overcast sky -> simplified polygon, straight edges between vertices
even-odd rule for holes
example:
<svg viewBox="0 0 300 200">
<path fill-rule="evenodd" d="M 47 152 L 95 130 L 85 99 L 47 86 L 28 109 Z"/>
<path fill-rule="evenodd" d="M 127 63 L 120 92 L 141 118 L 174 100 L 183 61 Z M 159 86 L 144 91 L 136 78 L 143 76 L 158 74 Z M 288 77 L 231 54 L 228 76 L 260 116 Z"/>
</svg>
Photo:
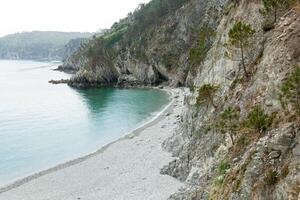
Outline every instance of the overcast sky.
<svg viewBox="0 0 300 200">
<path fill-rule="evenodd" d="M 47 31 L 69 31 L 90 32 L 94 32 L 101 28 L 108 28 L 116 21 L 126 16 L 131 11 L 132 11 L 141 3 L 149 2 L 149 0 L 1 0 L 0 6 L 0 36 L 12 33 L 18 32 L 38 30 Z"/>
</svg>

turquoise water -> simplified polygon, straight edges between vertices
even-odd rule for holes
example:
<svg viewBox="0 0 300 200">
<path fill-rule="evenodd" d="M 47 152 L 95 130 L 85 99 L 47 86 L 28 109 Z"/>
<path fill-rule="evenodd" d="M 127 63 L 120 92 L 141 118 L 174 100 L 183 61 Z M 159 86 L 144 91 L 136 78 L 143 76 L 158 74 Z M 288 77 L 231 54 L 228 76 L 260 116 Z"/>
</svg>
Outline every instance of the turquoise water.
<svg viewBox="0 0 300 200">
<path fill-rule="evenodd" d="M 96 150 L 105 144 L 111 142 L 144 122 L 165 106 L 168 101 L 168 95 L 164 92 L 158 90 L 136 89 L 132 90 L 107 88 L 103 89 L 74 89 L 64 85 L 52 85 L 47 82 L 51 79 L 68 78 L 70 75 L 51 70 L 58 64 L 27 61 L 0 61 L 0 182 L 0 186 L 9 183 L 17 179 L 31 174 L 37 171 L 45 169 L 67 160 L 81 156 Z"/>
</svg>

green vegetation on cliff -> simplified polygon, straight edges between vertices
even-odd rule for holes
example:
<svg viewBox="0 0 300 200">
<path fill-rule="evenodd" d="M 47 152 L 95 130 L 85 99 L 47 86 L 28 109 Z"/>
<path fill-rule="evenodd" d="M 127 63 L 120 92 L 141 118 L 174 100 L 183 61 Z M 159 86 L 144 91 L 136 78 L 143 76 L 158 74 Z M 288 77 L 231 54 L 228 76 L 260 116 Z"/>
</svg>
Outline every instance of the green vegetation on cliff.
<svg viewBox="0 0 300 200">
<path fill-rule="evenodd" d="M 280 100 L 281 100 L 283 106 L 286 107 L 290 104 L 295 112 L 295 114 L 299 116 L 300 114 L 300 67 L 298 66 L 297 66 L 288 77 L 287 80 L 285 80 L 281 88 Z"/>
<path fill-rule="evenodd" d="M 205 58 L 207 53 L 211 47 L 213 40 L 216 34 L 214 30 L 208 25 L 207 24 L 203 26 L 202 25 L 200 32 L 199 32 L 196 45 L 192 48 L 190 49 L 189 56 L 189 61 L 191 66 L 195 66 L 200 64 Z"/>
<path fill-rule="evenodd" d="M 141 37 L 145 30 L 154 25 L 160 23 L 159 19 L 182 6 L 188 0 L 153 0 L 146 4 L 140 4 L 138 8 L 132 13 L 129 13 L 127 17 L 113 24 L 113 25 L 106 35 L 101 36 L 104 41 L 105 48 L 111 48 L 115 44 L 121 40 L 122 46 L 133 45 L 137 42 L 136 37 Z"/>
<path fill-rule="evenodd" d="M 255 106 L 249 113 L 245 121 L 245 125 L 259 132 L 260 133 L 264 132 L 271 126 L 273 119 L 273 117 L 265 113 L 264 109 L 260 106 Z"/>
</svg>

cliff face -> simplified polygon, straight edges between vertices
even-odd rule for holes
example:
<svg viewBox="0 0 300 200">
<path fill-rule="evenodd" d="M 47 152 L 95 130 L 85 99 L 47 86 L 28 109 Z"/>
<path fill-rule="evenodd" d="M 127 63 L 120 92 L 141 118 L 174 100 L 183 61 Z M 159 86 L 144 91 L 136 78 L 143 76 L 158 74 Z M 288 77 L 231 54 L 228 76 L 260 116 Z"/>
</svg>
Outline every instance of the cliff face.
<svg viewBox="0 0 300 200">
<path fill-rule="evenodd" d="M 180 126 L 174 135 L 162 145 L 174 155 L 174 161 L 162 168 L 161 173 L 172 176 L 186 183 L 186 188 L 171 196 L 170 199 L 236 199 L 300 199 L 300 141 L 299 118 L 299 98 L 300 32 L 300 7 L 298 2 L 279 9 L 277 21 L 272 24 L 272 14 L 265 16 L 261 14 L 263 7 L 261 1 L 257 0 L 222 1 L 190 0 L 157 19 L 157 23 L 145 27 L 131 42 L 127 42 L 123 36 L 113 43 L 112 48 L 107 48 L 106 40 L 96 38 L 69 58 L 65 64 L 80 70 L 73 78 L 70 84 L 76 86 L 95 86 L 111 84 L 155 84 L 164 81 L 173 86 L 183 85 L 190 86 L 190 94 L 185 97 L 185 107 Z M 245 65 L 248 72 L 248 76 L 243 72 L 240 49 L 230 45 L 228 32 L 238 20 L 251 25 L 255 32 L 250 38 L 249 47 L 244 51 Z M 284 104 L 282 93 L 289 91 L 289 98 L 296 97 Z M 125 20 L 127 25 L 133 23 L 134 17 L 130 16 Z M 122 25 L 117 31 L 124 30 Z M 109 33 L 116 34 L 116 30 Z"/>
<path fill-rule="evenodd" d="M 271 30 L 265 33 L 262 29 L 268 21 L 259 11 L 262 7 L 260 1 L 249 1 L 243 0 L 235 4 L 227 4 L 232 8 L 223 17 L 217 29 L 216 39 L 202 64 L 197 67 L 197 74 L 194 79 L 195 91 L 186 97 L 186 109 L 182 118 L 182 123 L 176 134 L 164 144 L 165 148 L 171 151 L 178 158 L 162 169 L 162 173 L 167 174 L 186 182 L 187 188 L 174 195 L 169 199 L 281 199 L 288 199 L 295 200 L 300 198 L 300 145 L 299 114 L 294 107 L 283 108 L 279 98 L 281 91 L 282 85 L 299 64 L 300 60 L 300 15 L 299 4 L 282 11 L 279 19 Z M 246 58 L 246 65 L 251 75 L 248 79 L 244 77 L 243 72 L 239 70 L 241 64 L 238 53 L 228 47 L 228 31 L 238 19 L 251 24 L 256 31 Z M 238 127 L 232 141 L 228 129 L 220 130 L 218 122 L 223 115 L 219 115 L 228 107 L 237 108 L 239 114 Z M 272 121 L 264 131 L 258 131 L 246 125 L 248 115 L 258 104 L 272 120 Z M 210 105 L 206 106 L 197 105 L 198 89 L 205 84 L 214 84 L 220 86 L 213 97 L 215 107 Z M 298 91 L 293 91 L 299 95 L 300 79 L 299 71 L 297 85 Z M 256 115 L 262 116 L 262 112 Z"/>
</svg>

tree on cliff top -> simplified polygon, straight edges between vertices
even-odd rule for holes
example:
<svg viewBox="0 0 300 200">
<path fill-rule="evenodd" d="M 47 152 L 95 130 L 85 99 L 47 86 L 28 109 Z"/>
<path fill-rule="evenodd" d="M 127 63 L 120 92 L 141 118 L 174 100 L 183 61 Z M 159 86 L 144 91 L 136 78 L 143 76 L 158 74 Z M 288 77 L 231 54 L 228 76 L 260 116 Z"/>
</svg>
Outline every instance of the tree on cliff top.
<svg viewBox="0 0 300 200">
<path fill-rule="evenodd" d="M 245 61 L 245 50 L 250 46 L 249 41 L 250 38 L 255 34 L 255 30 L 253 30 L 251 25 L 249 24 L 244 23 L 240 21 L 239 21 L 234 24 L 234 25 L 230 30 L 228 34 L 230 40 L 229 41 L 230 45 L 240 48 L 241 52 L 241 54 L 242 64 L 245 76 L 247 77 L 249 76 L 246 68 Z"/>
</svg>

